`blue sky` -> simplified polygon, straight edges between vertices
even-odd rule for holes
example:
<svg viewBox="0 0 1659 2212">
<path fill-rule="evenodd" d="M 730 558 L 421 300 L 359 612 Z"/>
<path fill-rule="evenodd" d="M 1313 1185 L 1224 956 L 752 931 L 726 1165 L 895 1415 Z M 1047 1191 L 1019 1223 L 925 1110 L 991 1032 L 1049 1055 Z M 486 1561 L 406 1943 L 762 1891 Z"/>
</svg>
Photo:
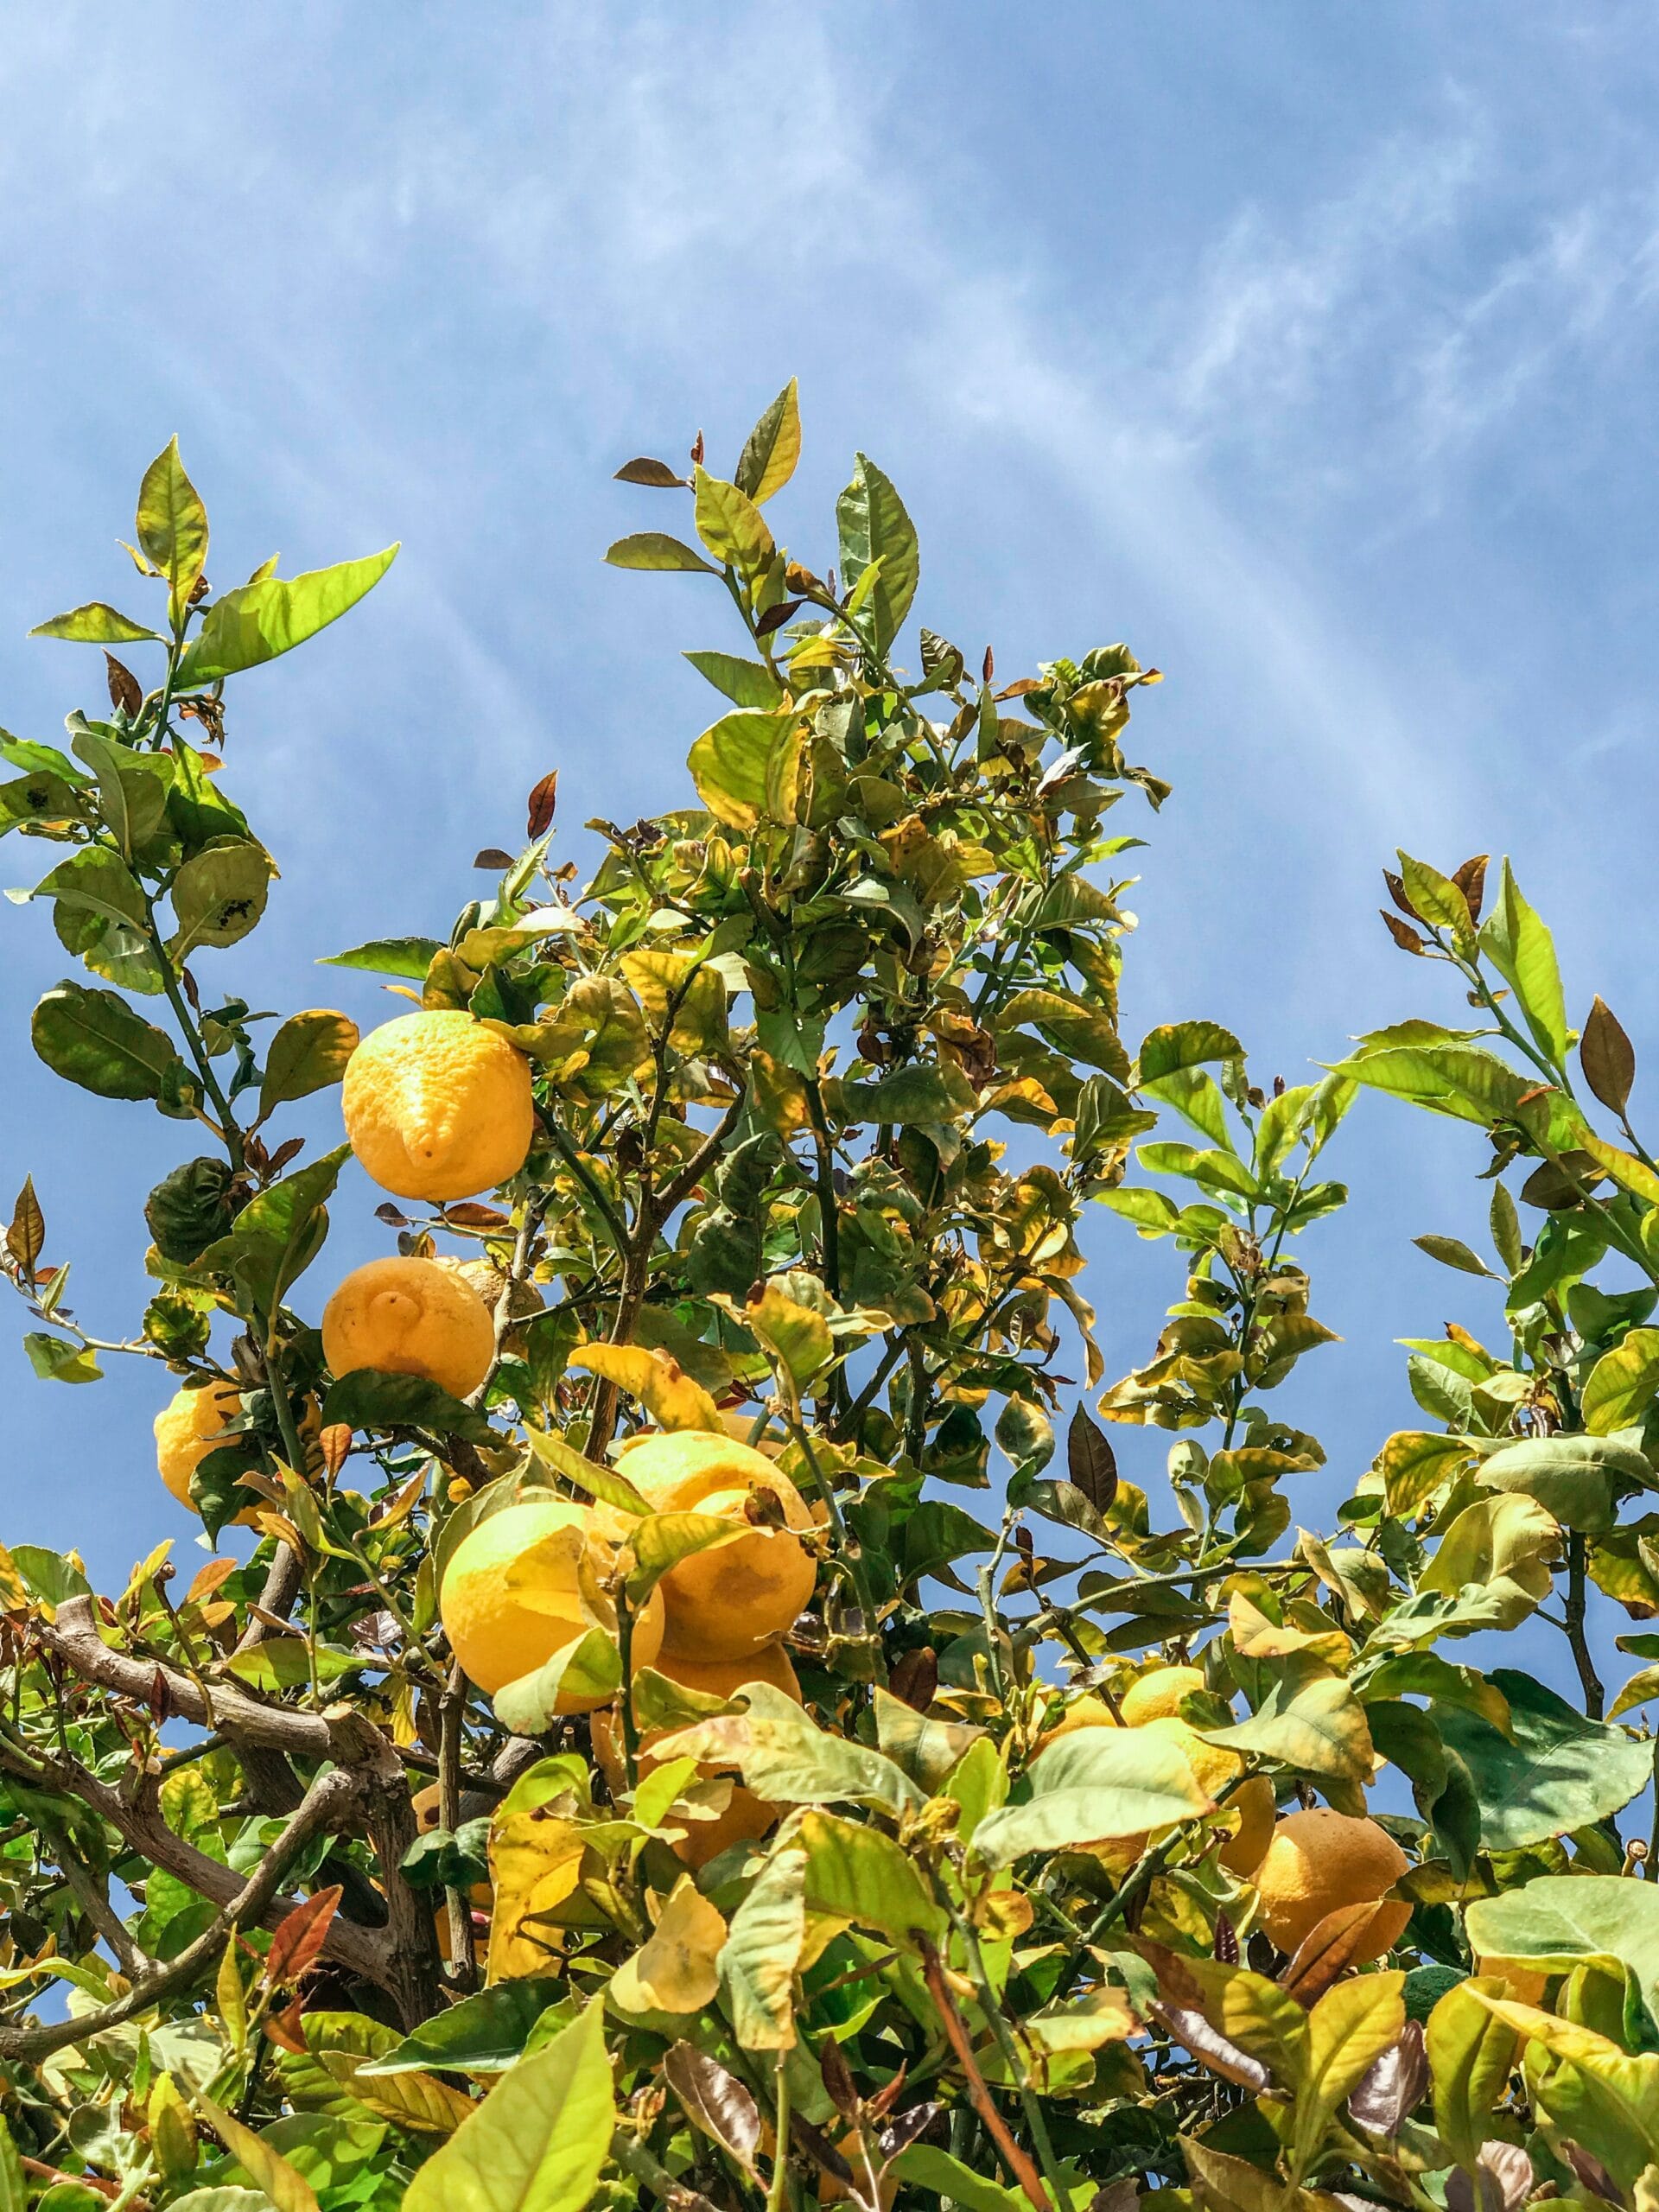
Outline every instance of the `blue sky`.
<svg viewBox="0 0 1659 2212">
<path fill-rule="evenodd" d="M 730 642 L 712 594 L 601 566 L 609 538 L 666 518 L 609 474 L 632 452 L 680 453 L 700 425 L 719 466 L 788 374 L 801 377 L 808 457 L 779 515 L 793 550 L 823 565 L 834 494 L 861 445 L 897 479 L 922 531 L 925 617 L 971 651 L 993 638 L 1001 674 L 1122 636 L 1169 677 L 1136 715 L 1134 750 L 1178 787 L 1148 836 L 1125 1024 L 1213 1014 L 1291 1078 L 1382 1020 L 1451 1007 L 1376 922 L 1377 868 L 1401 842 L 1442 863 L 1503 849 L 1558 932 L 1576 1015 L 1600 987 L 1645 1052 L 1659 1050 L 1659 978 L 1634 948 L 1653 918 L 1656 409 L 1659 409 L 1659 37 L 1647 8 L 1230 5 L 726 5 L 200 8 L 13 11 L 0 60 L 6 556 L 0 567 L 0 721 L 38 737 L 98 692 L 96 656 L 22 639 L 29 624 L 84 597 L 134 592 L 119 550 L 142 466 L 175 430 L 211 508 L 219 582 L 280 548 L 289 571 L 404 540 L 401 562 L 349 626 L 234 690 L 228 775 L 283 868 L 266 929 L 213 971 L 264 1006 L 340 1003 L 365 1022 L 396 1010 L 374 988 L 309 963 L 370 933 L 448 926 L 480 845 L 513 842 L 528 785 L 556 764 L 566 824 L 673 804 L 710 698 L 677 651 Z M 1394 1338 L 1496 1322 L 1496 1306 L 1410 1248 L 1421 1230 L 1479 1235 L 1477 1143 L 1375 1103 L 1357 1110 L 1332 1162 L 1354 1189 L 1350 1214 L 1302 1240 L 1319 1312 L 1344 1338 L 1300 1370 L 1294 1406 L 1326 1439 L 1335 1498 L 1411 1411 Z M 177 1154 L 177 1127 L 66 1090 L 28 1056 L 27 1009 L 65 966 L 44 912 L 3 911 L 0 1172 L 34 1174 L 88 1326 L 118 1332 L 143 1296 L 141 1194 Z M 0 1338 L 5 1535 L 79 1546 L 110 1580 L 169 1526 L 146 1434 L 160 1376 L 142 1366 L 76 1392 L 32 1380 L 12 1332 Z M 1102 1215 L 1089 1239 L 1113 1370 L 1147 1353 L 1176 1265 Z M 360 1178 L 337 1209 L 340 1262 L 379 1247 Z M 1124 1445 L 1133 1472 L 1162 1459 L 1150 1433 Z"/>
</svg>

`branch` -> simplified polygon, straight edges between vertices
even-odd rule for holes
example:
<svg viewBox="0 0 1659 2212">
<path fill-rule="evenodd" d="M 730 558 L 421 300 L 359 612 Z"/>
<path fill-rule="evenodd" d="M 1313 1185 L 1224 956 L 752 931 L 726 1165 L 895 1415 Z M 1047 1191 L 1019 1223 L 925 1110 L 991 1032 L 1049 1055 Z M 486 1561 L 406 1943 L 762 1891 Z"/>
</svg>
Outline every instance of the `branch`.
<svg viewBox="0 0 1659 2212">
<path fill-rule="evenodd" d="M 964 2075 L 970 2101 L 990 2133 L 1010 2171 L 1036 2212 L 1052 2212 L 1041 2178 L 1029 2157 L 1014 2140 L 995 2103 L 975 2059 L 967 2030 L 945 1980 L 939 1954 L 925 1938 L 921 1944 L 925 1980 Z"/>
<path fill-rule="evenodd" d="M 188 1985 L 219 1951 L 236 1927 L 284 1920 L 298 1902 L 276 1897 L 282 1878 L 315 1835 L 338 1825 L 359 1786 L 354 1776 L 338 1766 L 317 1778 L 302 1804 L 250 1878 L 241 1885 L 229 1868 L 218 1869 L 227 1878 L 230 1892 L 211 1925 L 175 1959 L 140 1977 L 125 1994 L 99 2012 L 60 2021 L 0 2027 L 0 2060 L 33 2062 L 120 2025 Z M 76 1789 L 143 1849 L 146 1841 L 128 1832 L 135 1824 L 127 1810 L 118 1819 L 105 1802 L 116 1796 L 85 1773 L 75 1776 Z M 183 1875 L 194 1888 L 201 1886 L 190 1874 Z M 211 1867 L 218 1864 L 192 1852 Z"/>
<path fill-rule="evenodd" d="M 92 1598 L 77 1595 L 59 1606 L 54 1623 L 32 1622 L 30 1634 L 83 1679 L 141 1706 L 149 1706 L 158 1675 L 165 1686 L 173 1714 L 234 1738 L 315 1759 L 337 1758 L 337 1726 L 320 1715 L 270 1705 L 228 1683 L 213 1685 L 210 1700 L 190 1675 L 150 1661 L 129 1657 L 105 1644 L 97 1627 Z"/>
</svg>

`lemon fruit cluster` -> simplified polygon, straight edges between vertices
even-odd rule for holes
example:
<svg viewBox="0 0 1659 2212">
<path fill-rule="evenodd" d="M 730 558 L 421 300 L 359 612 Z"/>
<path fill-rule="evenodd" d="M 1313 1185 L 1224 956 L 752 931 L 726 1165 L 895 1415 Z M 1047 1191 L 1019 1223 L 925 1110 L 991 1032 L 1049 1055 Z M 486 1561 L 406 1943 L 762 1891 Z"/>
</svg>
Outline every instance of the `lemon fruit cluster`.
<svg viewBox="0 0 1659 2212">
<path fill-rule="evenodd" d="M 240 1393 L 232 1383 L 218 1382 L 198 1388 L 181 1388 L 156 1417 L 153 1424 L 160 1476 L 169 1493 L 188 1510 L 195 1510 L 190 1493 L 190 1481 L 200 1462 L 230 1440 L 225 1433 L 228 1424 L 241 1410 Z M 251 1520 L 251 1508 L 237 1518 Z"/>
<path fill-rule="evenodd" d="M 595 1625 L 617 1640 L 617 1616 L 597 1588 L 613 1571 L 615 1548 L 591 1509 L 560 1497 L 524 1499 L 487 1516 L 466 1535 L 448 1563 L 440 1591 L 440 1615 L 454 1656 L 470 1681 L 490 1695 L 534 1671 Z M 632 1660 L 636 1669 L 652 1664 L 664 1640 L 664 1606 L 660 1594 L 654 1592 L 632 1624 Z M 606 1696 L 562 1685 L 555 1710 L 562 1713 L 591 1712 L 607 1701 Z"/>
<path fill-rule="evenodd" d="M 518 1173 L 530 1151 L 536 1125 L 530 1063 L 512 1045 L 461 1009 L 426 1009 L 387 1021 L 362 1040 L 346 1064 L 341 1107 L 352 1150 L 374 1181 L 396 1196 L 442 1203 L 492 1189 Z"/>
<path fill-rule="evenodd" d="M 684 1559 L 671 1569 L 660 1584 L 666 1617 L 664 1649 L 678 1658 L 704 1663 L 739 1661 L 758 1653 L 791 1626 L 813 1595 L 817 1567 L 800 1537 L 816 1526 L 812 1515 L 796 1487 L 766 1455 L 726 1435 L 698 1432 L 657 1433 L 646 1435 L 622 1453 L 620 1470 L 658 1513 L 697 1513 L 729 1520 L 743 1532 L 726 1542 Z M 750 1507 L 763 1504 L 782 1525 L 754 1521 Z"/>
<path fill-rule="evenodd" d="M 363 1369 L 417 1376 L 435 1382 L 455 1398 L 465 1399 L 484 1381 L 494 1354 L 494 1323 L 487 1305 L 458 1270 L 438 1261 L 397 1255 L 371 1262 L 347 1275 L 327 1301 L 321 1322 L 326 1362 L 336 1377 Z"/>
</svg>

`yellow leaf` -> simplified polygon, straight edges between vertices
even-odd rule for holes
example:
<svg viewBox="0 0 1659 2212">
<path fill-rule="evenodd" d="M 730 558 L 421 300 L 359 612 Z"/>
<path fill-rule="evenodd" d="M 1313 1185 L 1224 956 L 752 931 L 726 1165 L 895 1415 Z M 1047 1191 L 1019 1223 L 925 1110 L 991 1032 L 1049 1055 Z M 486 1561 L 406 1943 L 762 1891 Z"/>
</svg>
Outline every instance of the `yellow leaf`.
<svg viewBox="0 0 1659 2212">
<path fill-rule="evenodd" d="M 173 1546 L 173 1541 L 170 1537 L 156 1546 L 143 1561 L 135 1565 L 119 1604 L 123 1607 L 148 1587 L 167 1562 Z"/>
<path fill-rule="evenodd" d="M 700 1894 L 690 1874 L 682 1876 L 664 1906 L 654 1932 L 639 1951 L 619 1968 L 610 1985 L 610 1998 L 626 2012 L 695 2012 L 711 2002 L 720 1987 L 716 1961 L 728 1936 L 727 1923 L 716 1909 Z"/>
<path fill-rule="evenodd" d="M 581 1832 L 572 1821 L 541 1817 L 541 1808 L 498 1812 L 492 1825 L 488 1856 L 494 1893 L 487 1970 L 488 1982 L 545 1974 L 561 1948 L 556 1922 L 538 1923 L 538 1915 L 552 1916 L 579 1888 L 584 1848 Z"/>
<path fill-rule="evenodd" d="M 1312 2094 L 1297 2114 L 1297 2129 L 1309 2154 L 1316 2148 L 1331 2116 L 1374 2063 L 1398 2040 L 1405 2024 L 1402 1971 L 1387 1971 L 1341 1980 L 1317 2001 L 1308 2018 L 1308 2060 Z"/>
<path fill-rule="evenodd" d="M 430 2073 L 417 2070 L 383 2075 L 364 2074 L 368 2058 L 344 2050 L 321 2050 L 317 2054 L 321 2065 L 352 2096 L 378 2117 L 391 2120 L 413 2133 L 442 2137 L 451 2136 L 475 2108 L 470 2098 Z"/>
<path fill-rule="evenodd" d="M 1095 2050 L 1109 2044 L 1123 2042 L 1140 2032 L 1142 2024 L 1137 2019 L 1122 1992 L 1104 1984 L 1075 2002 L 1048 2008 L 1032 2015 L 1026 2024 L 1027 2032 L 1047 2051 Z"/>
<path fill-rule="evenodd" d="M 1480 1499 L 1458 1515 L 1442 1537 L 1433 1560 L 1420 1580 L 1420 1590 L 1452 1596 L 1467 1585 L 1478 1585 L 1495 1599 L 1500 1609 L 1499 1627 L 1516 1627 L 1551 1592 L 1553 1564 L 1561 1548 L 1561 1532 L 1553 1517 L 1533 1499 L 1521 1493 L 1506 1493 Z"/>
<path fill-rule="evenodd" d="M 644 1405 L 649 1415 L 663 1430 L 720 1433 L 722 1427 L 718 1409 L 709 1395 L 668 1354 L 634 1345 L 589 1344 L 572 1351 L 569 1364 L 608 1379 Z"/>
<path fill-rule="evenodd" d="M 197 2104 L 228 2151 L 247 2173 L 253 2183 L 269 2197 L 278 2212 L 320 2212 L 318 2200 L 308 2180 L 279 2152 L 203 2094 L 198 2093 Z"/>
</svg>

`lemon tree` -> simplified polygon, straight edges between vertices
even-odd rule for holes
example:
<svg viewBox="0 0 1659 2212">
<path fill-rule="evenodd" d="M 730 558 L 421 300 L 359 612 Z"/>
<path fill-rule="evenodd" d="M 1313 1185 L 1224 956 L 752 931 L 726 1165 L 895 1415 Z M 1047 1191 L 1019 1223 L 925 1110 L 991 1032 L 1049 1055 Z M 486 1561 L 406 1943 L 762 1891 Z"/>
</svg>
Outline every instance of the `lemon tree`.
<svg viewBox="0 0 1659 2212">
<path fill-rule="evenodd" d="M 457 917 L 410 901 L 372 942 L 322 955 L 402 998 L 368 1033 L 326 1006 L 258 1015 L 236 988 L 236 950 L 283 892 L 232 786 L 239 679 L 333 623 L 385 578 L 397 550 L 212 590 L 207 511 L 173 443 L 144 472 L 135 524 L 136 613 L 88 601 L 40 627 L 103 655 L 62 741 L 1 737 L 0 811 L 72 973 L 41 983 L 32 1046 L 108 1127 L 148 1107 L 177 1125 L 179 1163 L 130 1209 L 151 1295 L 124 1316 L 50 1239 L 51 1165 L 22 1180 L 3 1258 L 41 1385 L 93 1383 L 116 1359 L 152 1370 L 157 1543 L 118 1592 L 96 1592 L 74 1552 L 0 1550 L 0 2196 L 10 2209 L 314 2212 L 967 2207 L 969 2212 L 1310 2212 L 1338 2203 L 1508 2212 L 1544 2196 L 1649 2209 L 1659 2197 L 1659 1873 L 1650 1846 L 1659 1647 L 1659 1169 L 1633 1123 L 1634 1048 L 1600 998 L 1582 1018 L 1511 869 L 1400 860 L 1384 919 L 1403 953 L 1452 969 L 1454 996 L 1338 1052 L 1311 1083 L 1258 1082 L 1230 1029 L 1179 1006 L 1137 1044 L 1119 1031 L 1128 866 L 1168 789 L 1125 749 L 1153 669 L 1116 643 L 1014 671 L 921 624 L 918 533 L 889 477 L 860 455 L 826 531 L 791 505 L 801 423 L 791 384 L 718 475 L 703 448 L 619 469 L 639 524 L 609 548 L 618 589 L 702 594 L 725 630 L 687 658 L 705 706 L 663 813 L 563 833 L 551 762 Z M 1411 1423 L 1384 1439 L 1322 1535 L 1295 1500 L 1325 1455 L 1300 1416 L 1300 1363 L 1325 1346 L 1308 1262 L 1345 1192 L 1325 1160 L 1363 1088 L 1465 1122 L 1489 1193 L 1481 1243 L 1425 1233 L 1433 1257 L 1503 1289 L 1502 1344 L 1456 1323 L 1407 1347 Z M 1077 1236 L 1090 1208 L 1171 1250 L 1169 1300 L 1128 1376 L 1106 1370 Z M 382 1255 L 342 1276 L 328 1240 L 342 1209 L 384 1225 Z M 289 1109 L 338 1093 L 338 1141 L 303 1138 Z M 1579 1698 L 1548 1688 L 1537 1638 L 1559 1638 Z"/>
</svg>

